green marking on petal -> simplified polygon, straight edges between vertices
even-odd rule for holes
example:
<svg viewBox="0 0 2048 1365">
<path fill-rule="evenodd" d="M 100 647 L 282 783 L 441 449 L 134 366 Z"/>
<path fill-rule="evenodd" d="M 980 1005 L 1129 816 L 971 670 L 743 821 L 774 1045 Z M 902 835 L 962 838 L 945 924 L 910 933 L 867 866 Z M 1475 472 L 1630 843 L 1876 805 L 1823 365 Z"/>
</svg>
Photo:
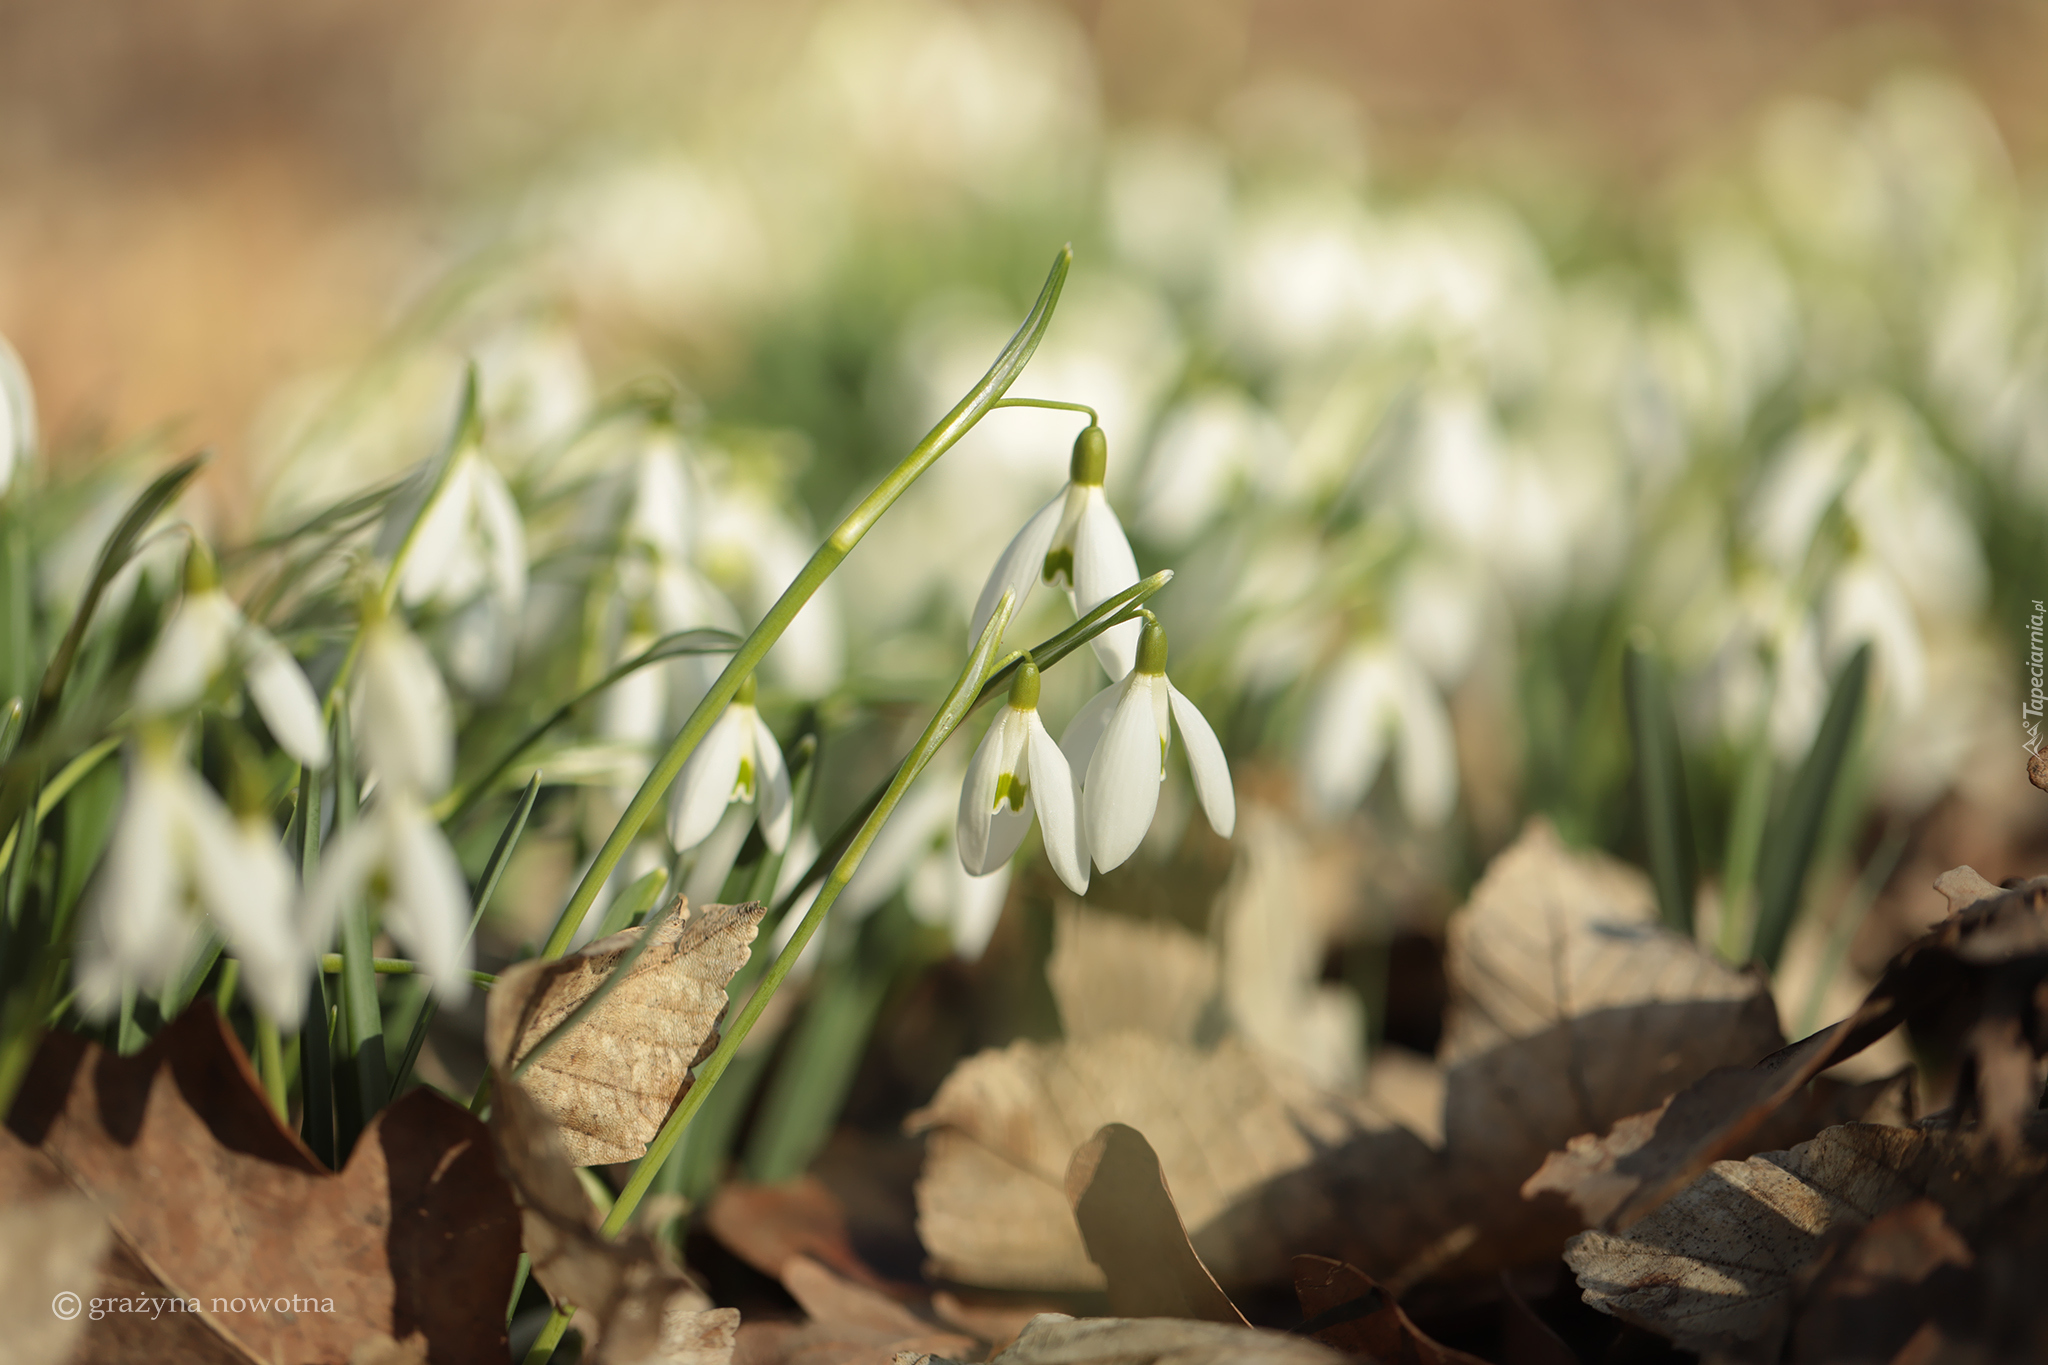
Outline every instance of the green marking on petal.
<svg viewBox="0 0 2048 1365">
<path fill-rule="evenodd" d="M 734 789 L 733 800 L 744 801 L 751 801 L 755 799 L 755 769 L 751 757 L 742 757 Z"/>
<path fill-rule="evenodd" d="M 1168 740 L 1163 734 L 1160 739 L 1160 763 L 1161 781 L 1164 779 L 1168 749 Z"/>
<path fill-rule="evenodd" d="M 1045 583 L 1052 584 L 1063 581 L 1071 582 L 1073 570 L 1073 554 L 1071 549 L 1055 547 L 1046 555 L 1043 566 L 1042 578 Z"/>
<path fill-rule="evenodd" d="M 1028 798 L 1029 790 L 1029 782 L 1012 773 L 1004 773 L 999 776 L 997 783 L 995 809 L 1000 810 L 1006 799 L 1012 810 L 1020 811 Z"/>
</svg>

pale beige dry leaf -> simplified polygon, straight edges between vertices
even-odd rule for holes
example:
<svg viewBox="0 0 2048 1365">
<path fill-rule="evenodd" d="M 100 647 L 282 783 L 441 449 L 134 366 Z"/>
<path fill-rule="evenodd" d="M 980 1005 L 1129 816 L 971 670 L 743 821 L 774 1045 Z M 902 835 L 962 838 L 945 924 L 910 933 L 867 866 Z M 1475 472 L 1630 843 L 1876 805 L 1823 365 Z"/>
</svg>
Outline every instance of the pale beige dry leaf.
<svg viewBox="0 0 2048 1365">
<path fill-rule="evenodd" d="M 575 1326 L 595 1348 L 590 1358 L 601 1365 L 666 1365 L 678 1359 L 694 1365 L 729 1365 L 740 1317 L 735 1309 L 712 1309 L 704 1295 L 669 1262 L 660 1246 L 636 1231 L 616 1240 L 600 1235 L 600 1215 L 563 1151 L 559 1128 L 503 1068 L 493 1072 L 491 1128 L 502 1166 L 521 1207 L 523 1243 L 534 1276 L 557 1306 L 576 1306 Z"/>
<path fill-rule="evenodd" d="M 66 1291 L 89 1298 L 100 1292 L 98 1266 L 112 1235 L 104 1218 L 85 1195 L 54 1187 L 59 1178 L 53 1170 L 52 1190 L 0 1209 L 0 1321 L 6 1324 L 8 1358 L 24 1365 L 59 1365 L 70 1358 L 88 1324 L 82 1313 L 66 1319 L 51 1310 L 57 1295 Z"/>
<path fill-rule="evenodd" d="M 487 1001 L 486 1046 L 493 1063 L 511 1067 L 601 985 L 646 931 L 657 936 L 597 1008 L 520 1077 L 534 1101 L 560 1128 L 563 1147 L 572 1164 L 585 1166 L 638 1159 L 685 1090 L 690 1069 L 714 1047 L 728 982 L 747 960 L 764 907 L 707 905 L 692 915 L 680 899 L 650 927 L 624 930 L 555 961 L 534 960 L 515 965 L 500 976 Z"/>
<path fill-rule="evenodd" d="M 1592 1230 L 1572 1239 L 1565 1254 L 1589 1305 L 1669 1337 L 1682 1349 L 1771 1358 L 1791 1323 L 1802 1275 L 1832 1236 L 1858 1228 L 1925 1193 L 1970 1217 L 2009 1195 L 2015 1180 L 2038 1177 L 2038 1160 L 2027 1170 L 1989 1165 L 1983 1145 L 1951 1132 L 1856 1124 L 1838 1126 L 1791 1150 L 1717 1163 L 1622 1235 Z"/>
<path fill-rule="evenodd" d="M 1209 1322 L 1164 1318 L 1073 1318 L 1058 1314 L 1043 1314 L 1033 1319 L 1009 1348 L 993 1358 L 989 1365 L 1333 1365 L 1349 1358 L 1313 1340 L 1274 1331 Z"/>
<path fill-rule="evenodd" d="M 1933 884 L 1936 891 L 1943 895 L 1948 905 L 1949 912 L 1953 914 L 1979 901 L 2000 895 L 2003 890 L 1967 865 L 1960 865 L 1941 874 Z"/>
<path fill-rule="evenodd" d="M 416 1332 L 399 1341 L 381 1333 L 365 1338 L 356 1344 L 349 1356 L 348 1365 L 428 1365 L 429 1357 L 428 1345 L 424 1334 Z"/>
<path fill-rule="evenodd" d="M 740 1365 L 885 1365 L 900 1354 L 981 1355 L 976 1338 L 937 1326 L 874 1289 L 840 1276 L 820 1263 L 800 1255 L 789 1258 L 780 1275 L 784 1286 L 805 1312 L 808 1320 L 787 1330 L 761 1332 L 750 1329 Z"/>
<path fill-rule="evenodd" d="M 1438 1157 L 1369 1098 L 1330 1096 L 1230 1040 L 1208 1053 L 1127 1032 L 1077 1043 L 1021 1043 L 968 1058 L 946 1079 L 931 1104 L 905 1121 L 909 1131 L 931 1134 L 917 1190 L 920 1235 L 941 1278 L 1001 1288 L 1086 1289 L 1103 1287 L 1068 1208 L 1063 1182 L 1072 1153 L 1106 1123 L 1125 1123 L 1147 1134 L 1202 1259 L 1225 1285 L 1283 1276 L 1303 1237 L 1329 1228 L 1334 1198 L 1377 1211 L 1356 1232 L 1386 1249 L 1424 1244 L 1442 1229 L 1417 1225 L 1417 1208 L 1348 1202 L 1352 1181 L 1383 1193 L 1436 1180 Z M 1303 1187 L 1239 1208 L 1259 1187 L 1291 1172 L 1303 1172 Z"/>
<path fill-rule="evenodd" d="M 1176 925 L 1094 910 L 1071 902 L 1060 905 L 1056 917 L 1054 947 L 1045 968 L 1067 1039 L 1079 1040 L 1134 1030 L 1179 1043 L 1194 1043 L 1201 1018 L 1216 994 L 1219 970 L 1216 949 L 1204 939 Z M 1144 963 L 1143 971 L 1132 971 L 1133 963 Z"/>
</svg>

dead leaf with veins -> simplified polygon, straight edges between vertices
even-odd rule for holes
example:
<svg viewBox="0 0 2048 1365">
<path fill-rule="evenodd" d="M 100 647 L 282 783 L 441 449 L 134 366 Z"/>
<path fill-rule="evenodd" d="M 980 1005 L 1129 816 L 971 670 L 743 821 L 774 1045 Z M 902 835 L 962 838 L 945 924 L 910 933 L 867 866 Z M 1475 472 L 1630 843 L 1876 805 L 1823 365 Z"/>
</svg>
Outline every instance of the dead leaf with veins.
<svg viewBox="0 0 2048 1365">
<path fill-rule="evenodd" d="M 2047 1164 L 2036 1150 L 2014 1161 L 1962 1133 L 1858 1124 L 1835 1127 L 1789 1151 L 1717 1163 L 1622 1235 L 1592 1230 L 1572 1239 L 1565 1256 L 1589 1303 L 1600 1310 L 1669 1337 L 1682 1349 L 1731 1354 L 1740 1359 L 1773 1359 L 1809 1303 L 1824 1315 L 1861 1292 L 1874 1272 L 1917 1283 L 1945 1264 L 1967 1264 L 1966 1242 L 1938 1229 L 1943 1219 L 1968 1233 L 1993 1221 L 2016 1200 L 2038 1212 Z M 1872 1227 L 1893 1238 L 1903 1229 L 1918 1246 L 1902 1256 L 1875 1242 L 1850 1255 L 1831 1292 L 1816 1296 L 1807 1288 L 1831 1244 L 1850 1241 Z M 1882 1228 L 1877 1220 L 1922 1200 L 1932 1200 L 1942 1218 L 1931 1221 L 1924 1212 L 1899 1215 L 1902 1221 Z"/>
<path fill-rule="evenodd" d="M 536 1105 L 560 1127 L 563 1147 L 572 1164 L 583 1166 L 637 1160 L 687 1089 L 690 1070 L 717 1045 L 717 1024 L 727 1005 L 726 985 L 747 959 L 765 907 L 710 905 L 691 913 L 680 897 L 648 926 L 626 929 L 557 960 L 519 963 L 500 976 L 489 996 L 485 1042 L 491 1058 L 511 1067 L 591 996 L 635 948 L 644 932 L 656 936 L 603 1001 L 520 1077 Z"/>
<path fill-rule="evenodd" d="M 669 1261 L 663 1249 L 641 1231 L 610 1239 L 600 1232 L 602 1219 L 565 1153 L 554 1121 L 501 1066 L 493 1074 L 491 1134 L 520 1206 L 524 1245 L 535 1278 L 558 1308 L 572 1304 L 577 1310 L 573 1323 L 594 1349 L 591 1358 L 602 1365 L 661 1365 L 688 1350 L 695 1365 L 729 1365 L 739 1325 L 738 1310 L 712 1307 L 699 1289 Z"/>
<path fill-rule="evenodd" d="M 362 1133 L 343 1172 L 328 1172 L 277 1119 L 245 1055 L 210 1003 L 201 1003 L 167 1026 L 147 1048 L 123 1058 L 74 1035 L 49 1034 L 31 1064 L 0 1139 L 0 1197 L 14 1211 L 65 1186 L 87 1196 L 113 1235 L 95 1270 L 67 1287 L 82 1297 L 198 1300 L 197 1311 L 109 1314 L 85 1323 L 75 1359 L 179 1359 L 216 1365 L 273 1360 L 345 1362 L 358 1350 L 419 1337 L 438 1362 L 502 1362 L 506 1348 L 504 1300 L 518 1252 L 516 1207 L 490 1156 L 487 1134 L 474 1117 L 427 1089 L 414 1090 L 380 1113 Z M 68 1233 L 52 1245 L 75 1258 L 83 1246 Z M 294 1311 L 293 1295 L 320 1299 L 320 1311 Z"/>
<path fill-rule="evenodd" d="M 1420 1330 L 1385 1289 L 1356 1268 L 1329 1258 L 1306 1255 L 1296 1257 L 1292 1267 L 1295 1290 L 1305 1321 L 1297 1331 L 1353 1356 L 1375 1361 L 1399 1361 L 1407 1365 L 1487 1365 L 1476 1357 L 1440 1344 Z"/>
<path fill-rule="evenodd" d="M 926 1321 L 906 1306 L 872 1288 L 844 1278 L 820 1263 L 800 1255 L 788 1259 L 780 1275 L 783 1284 L 807 1316 L 801 1324 L 770 1322 L 745 1324 L 739 1331 L 737 1358 L 740 1365 L 885 1365 L 902 1355 L 980 1356 L 985 1350 L 975 1338 Z"/>
<path fill-rule="evenodd" d="M 1337 1365 L 1347 1357 L 1321 1343 L 1295 1335 L 1221 1323 L 1163 1318 L 1099 1318 L 1077 1319 L 1058 1314 L 1042 1314 L 1030 1321 L 1012 1345 L 991 1359 L 990 1365 Z"/>
</svg>

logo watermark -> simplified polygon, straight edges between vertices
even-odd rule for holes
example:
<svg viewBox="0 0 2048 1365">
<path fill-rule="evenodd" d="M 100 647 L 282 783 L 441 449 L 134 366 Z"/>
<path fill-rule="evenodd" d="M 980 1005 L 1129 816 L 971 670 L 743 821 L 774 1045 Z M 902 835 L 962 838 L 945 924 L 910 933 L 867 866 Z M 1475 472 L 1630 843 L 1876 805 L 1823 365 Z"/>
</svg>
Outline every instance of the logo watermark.
<svg viewBox="0 0 2048 1365">
<path fill-rule="evenodd" d="M 212 1298 L 210 1311 L 200 1298 L 160 1297 L 155 1296 L 81 1299 L 75 1292 L 61 1291 L 53 1298 L 51 1308 L 54 1315 L 64 1321 L 74 1320 L 83 1312 L 95 1322 L 115 1313 L 147 1315 L 153 1322 L 165 1313 L 199 1313 L 209 1311 L 215 1314 L 257 1312 L 294 1316 L 304 1313 L 331 1314 L 336 1311 L 333 1299 L 299 1295 L 282 1295 Z"/>
<path fill-rule="evenodd" d="M 2044 711 L 2048 711 L 2048 685 L 2044 685 L 2044 675 L 2048 675 L 2048 655 L 2044 655 L 2044 620 L 2048 620 L 2048 608 L 2041 599 L 2032 601 L 2032 611 L 2028 623 L 2029 648 L 2025 659 L 2031 685 L 2022 707 L 2022 722 L 2027 741 L 2023 746 L 2030 756 L 2038 754 L 2041 748 L 2041 729 Z"/>
</svg>

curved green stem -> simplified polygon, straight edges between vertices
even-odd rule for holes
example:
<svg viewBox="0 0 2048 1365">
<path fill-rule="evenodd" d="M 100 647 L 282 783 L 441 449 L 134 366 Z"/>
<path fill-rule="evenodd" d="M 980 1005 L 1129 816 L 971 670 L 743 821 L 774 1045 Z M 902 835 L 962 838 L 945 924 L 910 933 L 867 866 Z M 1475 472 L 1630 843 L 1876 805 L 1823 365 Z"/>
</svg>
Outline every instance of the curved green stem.
<svg viewBox="0 0 2048 1365">
<path fill-rule="evenodd" d="M 1004 398 L 991 406 L 999 408 L 1036 408 L 1080 412 L 1088 415 L 1091 425 L 1100 426 L 1099 418 L 1095 409 L 1088 405 L 1066 401 L 1029 398 Z"/>
<path fill-rule="evenodd" d="M 566 949 L 600 891 L 700 741 L 734 697 L 742 680 L 751 675 L 796 615 L 882 514 L 941 456 L 1002 398 L 1037 348 L 1056 304 L 1071 263 L 1071 248 L 1062 247 L 1027 318 L 983 378 L 832 532 L 734 655 L 640 787 L 598 851 L 540 952 L 543 958 L 558 958 Z"/>
</svg>

